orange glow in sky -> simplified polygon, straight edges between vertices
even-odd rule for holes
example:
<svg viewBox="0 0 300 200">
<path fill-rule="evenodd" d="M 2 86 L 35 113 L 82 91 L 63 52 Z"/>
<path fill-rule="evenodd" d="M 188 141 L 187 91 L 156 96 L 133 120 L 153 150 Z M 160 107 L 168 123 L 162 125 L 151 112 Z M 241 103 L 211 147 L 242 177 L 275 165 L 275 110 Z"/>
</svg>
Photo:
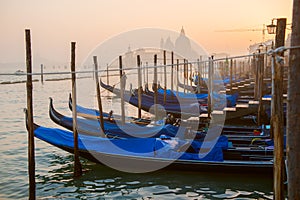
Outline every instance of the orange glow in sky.
<svg viewBox="0 0 300 200">
<path fill-rule="evenodd" d="M 200 44 L 210 53 L 229 53 L 230 55 L 247 54 L 247 49 L 250 44 L 262 41 L 262 31 L 220 32 L 215 30 L 242 29 L 263 29 L 263 24 L 269 24 L 273 18 L 286 17 L 288 22 L 291 23 L 292 7 L 292 0 L 185 0 L 93 0 L 80 1 L 76 0 L 59 0 L 45 1 L 29 0 L 25 1 L 7 0 L 1 0 L 0 13 L 1 36 L 0 41 L 0 63 L 11 62 L 25 62 L 24 33 L 25 28 L 31 28 L 33 55 L 33 59 L 47 60 L 54 63 L 69 63 L 70 41 L 77 41 L 77 60 L 79 64 L 95 46 L 114 35 L 137 28 L 152 27 L 179 31 L 183 25 L 187 36 Z M 266 39 L 274 37 L 266 34 Z"/>
</svg>

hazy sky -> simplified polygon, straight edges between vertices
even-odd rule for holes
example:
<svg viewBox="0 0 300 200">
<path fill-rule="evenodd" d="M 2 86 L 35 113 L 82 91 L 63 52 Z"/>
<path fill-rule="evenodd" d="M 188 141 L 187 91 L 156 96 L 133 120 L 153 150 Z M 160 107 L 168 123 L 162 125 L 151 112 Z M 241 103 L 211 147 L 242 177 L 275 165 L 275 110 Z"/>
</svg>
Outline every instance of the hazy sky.
<svg viewBox="0 0 300 200">
<path fill-rule="evenodd" d="M 33 59 L 46 59 L 54 63 L 59 62 L 69 63 L 70 57 L 70 41 L 77 41 L 77 62 L 80 63 L 95 46 L 109 38 L 122 32 L 145 27 L 151 27 L 174 30 L 179 32 L 183 25 L 187 36 L 193 39 L 200 44 L 210 53 L 221 53 L 226 52 L 232 55 L 247 53 L 247 47 L 254 42 L 260 42 L 262 38 L 262 31 L 228 32 L 216 32 L 216 30 L 239 29 L 262 29 L 264 24 L 269 24 L 272 18 L 287 17 L 289 23 L 291 22 L 292 8 L 292 0 L 176 0 L 72 0 L 0 0 L 0 16 L 1 34 L 0 41 L 0 63 L 25 61 L 24 34 L 25 28 L 30 28 L 32 36 Z"/>
</svg>

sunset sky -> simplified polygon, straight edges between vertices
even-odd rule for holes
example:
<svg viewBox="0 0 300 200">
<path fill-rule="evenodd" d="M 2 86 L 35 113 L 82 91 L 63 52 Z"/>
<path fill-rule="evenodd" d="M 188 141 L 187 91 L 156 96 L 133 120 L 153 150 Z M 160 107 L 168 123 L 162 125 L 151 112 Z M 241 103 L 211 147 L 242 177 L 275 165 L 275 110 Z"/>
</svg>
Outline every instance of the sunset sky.
<svg viewBox="0 0 300 200">
<path fill-rule="evenodd" d="M 77 61 L 80 63 L 92 49 L 100 43 L 117 34 L 139 28 L 152 27 L 179 31 L 183 25 L 187 36 L 200 44 L 210 53 L 228 53 L 232 55 L 246 54 L 248 45 L 262 41 L 262 31 L 224 32 L 217 32 L 217 30 L 240 29 L 263 29 L 263 24 L 270 24 L 273 18 L 286 17 L 288 22 L 291 23 L 292 7 L 292 0 L 185 0 L 88 0 L 84 1 L 74 0 L 28 0 L 24 1 L 10 0 L 0 0 L 0 22 L 1 28 L 0 47 L 0 63 L 13 62 L 25 62 L 24 33 L 25 28 L 30 28 L 32 36 L 33 59 L 45 59 L 55 63 L 69 63 L 70 41 L 77 41 Z M 266 34 L 266 40 L 275 36 Z"/>
</svg>

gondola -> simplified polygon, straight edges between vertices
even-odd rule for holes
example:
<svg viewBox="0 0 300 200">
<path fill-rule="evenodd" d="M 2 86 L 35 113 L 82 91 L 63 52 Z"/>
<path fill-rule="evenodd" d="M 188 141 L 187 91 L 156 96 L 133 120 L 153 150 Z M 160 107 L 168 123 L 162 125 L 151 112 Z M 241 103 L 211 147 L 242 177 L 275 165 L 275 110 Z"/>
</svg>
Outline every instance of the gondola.
<svg viewBox="0 0 300 200">
<path fill-rule="evenodd" d="M 264 137 L 269 137 L 269 132 L 270 130 L 265 125 L 259 126 L 244 126 L 238 125 L 240 126 L 228 125 L 224 124 L 223 128 L 223 132 L 228 134 L 245 133 L 245 135 L 253 135 L 255 131 L 255 135 L 260 135 Z M 80 116 L 88 119 L 92 119 L 99 118 L 99 111 L 95 109 L 83 107 L 83 106 L 78 105 L 76 106 L 77 112 Z M 170 123 L 177 126 L 178 125 L 182 125 L 184 126 L 195 127 L 195 122 L 191 121 L 193 122 L 186 121 L 186 123 L 181 123 L 181 119 L 177 118 L 173 118 L 172 116 L 168 115 L 166 117 L 164 122 L 160 121 L 159 124 L 164 123 Z M 152 120 L 142 118 L 130 117 L 125 117 L 129 123 L 130 122 L 142 125 L 146 125 L 152 122 L 150 121 Z M 209 124 L 198 121 L 197 124 L 199 124 L 200 129 L 197 130 L 202 130 L 203 128 L 209 126 L 207 125 Z M 71 93 L 69 96 L 69 102 L 68 104 L 71 111 L 72 109 L 72 102 Z M 115 115 L 111 116 L 110 115 L 110 119 L 121 119 L 121 115 Z M 108 115 L 104 113 L 104 120 Z M 171 116 L 171 119 L 167 118 Z"/>
<path fill-rule="evenodd" d="M 99 117 L 99 111 L 94 109 L 88 108 L 83 107 L 79 105 L 76 106 L 77 112 L 81 117 L 87 118 L 91 118 L 94 119 L 98 117 Z M 126 116 L 125 119 L 126 122 L 130 122 L 133 123 L 140 125 L 147 125 L 152 122 L 150 121 L 152 120 L 144 118 L 130 117 Z M 117 119 L 120 120 L 121 118 L 121 116 L 113 113 L 112 109 L 109 113 L 105 112 L 103 112 L 103 115 L 104 119 L 108 119 L 109 121 L 113 121 Z M 69 100 L 68 102 L 70 110 L 72 110 L 72 101 L 71 92 L 69 95 Z M 50 105 L 53 100 L 50 97 Z M 51 106 L 48 107 L 51 108 Z"/>
<path fill-rule="evenodd" d="M 188 91 L 192 92 L 193 93 L 197 93 L 197 86 L 189 85 L 183 83 L 178 80 L 177 85 L 178 83 L 178 87 L 185 89 Z M 200 86 L 200 92 L 205 93 L 209 92 L 208 91 L 208 88 L 206 87 Z"/>
<path fill-rule="evenodd" d="M 188 93 L 173 91 L 167 88 L 166 93 L 169 98 L 171 97 L 175 97 L 178 99 L 183 99 L 183 103 L 185 99 L 193 99 L 199 101 L 199 103 L 207 103 L 208 93 Z M 221 94 L 216 93 L 218 92 L 213 92 L 213 93 L 212 97 L 215 99 L 225 99 L 226 97 L 226 106 L 228 107 L 232 107 L 236 105 L 236 101 L 238 97 L 238 93 L 230 94 L 231 95 L 225 94 L 227 95 Z M 164 92 L 165 90 L 159 86 L 158 91 L 159 96 L 162 96 L 163 98 Z M 153 95 L 153 93 L 150 94 Z"/>
<path fill-rule="evenodd" d="M 207 104 L 203 104 L 195 102 L 187 105 L 184 101 L 179 103 L 177 98 L 167 98 L 169 99 L 173 99 L 173 101 L 177 101 L 177 103 L 168 103 L 170 102 L 164 103 L 163 100 L 163 95 L 160 95 L 161 98 L 156 102 L 162 106 L 158 106 L 158 111 L 161 107 L 167 114 L 171 114 L 175 118 L 181 118 L 198 117 L 202 114 L 207 113 Z M 239 119 L 245 116 L 255 114 L 257 113 L 257 106 L 254 104 L 247 108 L 241 107 L 236 108 L 235 111 L 228 111 L 224 110 L 222 114 L 226 115 L 226 120 Z M 149 95 L 149 91 L 145 90 L 142 94 L 142 98 L 141 109 L 147 112 L 150 112 L 150 108 L 154 109 L 153 108 L 154 102 L 154 98 L 153 94 Z M 138 108 L 138 96 L 136 92 L 126 91 L 124 95 L 124 99 L 132 105 Z M 118 96 L 120 95 L 120 90 L 104 83 L 100 80 L 101 87 L 102 87 L 115 94 Z M 219 103 L 215 103 L 214 106 L 217 107 L 219 106 L 223 111 L 225 102 L 220 101 Z M 199 124 L 199 128 L 203 125 Z M 234 96 L 233 99 L 237 99 Z M 221 98 L 224 99 L 226 98 Z"/>
<path fill-rule="evenodd" d="M 250 85 L 246 87 L 238 87 L 238 88 L 235 93 L 238 92 L 239 97 L 240 96 L 244 96 L 248 95 L 249 96 L 253 96 L 254 90 L 254 86 L 252 85 Z M 183 83 L 179 81 L 178 82 L 178 86 L 181 88 L 186 89 L 186 90 L 191 92 L 197 94 L 197 86 L 192 85 L 188 85 Z M 208 91 L 207 87 L 200 86 L 200 92 L 203 93 L 207 93 Z M 224 84 L 224 90 L 227 86 L 228 89 L 230 84 L 229 85 L 228 81 L 223 82 L 225 83 L 221 83 L 219 84 Z M 229 91 L 225 90 L 228 91 L 226 92 L 229 96 L 231 93 L 231 91 L 227 90 Z M 240 84 L 238 83 L 233 84 L 235 85 L 236 88 L 236 84 Z"/>
<path fill-rule="evenodd" d="M 234 87 L 237 87 L 237 91 L 240 97 L 241 96 L 253 96 L 254 94 L 254 85 L 252 84 L 248 84 L 246 85 L 244 84 L 250 80 L 245 81 L 242 79 L 236 79 L 235 81 L 234 76 L 232 79 L 233 83 L 232 83 Z M 230 78 L 228 77 L 226 77 L 220 80 L 214 80 L 214 83 L 217 84 L 221 84 L 228 88 L 230 87 Z M 195 94 L 197 90 L 197 86 L 190 86 L 182 83 L 179 80 L 178 82 L 178 86 L 182 88 L 184 88 L 189 91 L 195 92 Z M 201 87 L 200 91 L 203 92 L 207 92 L 207 87 L 208 79 L 206 78 L 201 78 L 200 81 L 200 87 Z M 197 85 L 198 81 L 198 76 L 194 76 L 192 79 L 192 82 L 196 85 Z M 267 87 L 265 84 L 264 88 L 264 92 L 270 91 L 265 87 Z M 233 93 L 230 91 L 226 91 L 230 94 Z M 243 87 L 238 87 L 238 86 L 242 86 Z"/>
<path fill-rule="evenodd" d="M 223 154 L 223 150 L 228 148 L 225 137 L 216 139 L 214 145 L 211 143 L 198 142 L 185 140 L 180 140 L 176 138 L 125 138 L 103 138 L 95 136 L 90 136 L 78 134 L 78 149 L 79 155 L 93 162 L 105 164 L 112 168 L 125 170 L 131 172 L 142 172 L 149 171 L 156 169 L 166 168 L 170 169 L 194 171 L 205 171 L 224 172 L 228 171 L 236 173 L 260 173 L 272 175 L 273 164 L 271 157 L 251 155 L 239 151 L 239 155 L 234 151 Z M 71 132 L 55 128 L 47 128 L 34 124 L 34 131 L 35 137 L 70 153 L 74 153 L 74 144 L 73 133 Z M 207 153 L 198 154 L 202 152 L 209 152 Z"/>
<path fill-rule="evenodd" d="M 154 138 L 159 137 L 163 135 L 169 137 L 176 137 L 184 138 L 186 132 L 187 134 L 187 129 L 183 127 L 174 126 L 170 124 L 164 124 L 160 125 L 152 124 L 143 124 L 131 122 L 126 122 L 123 124 L 121 124 L 121 120 L 117 119 L 104 117 L 104 132 L 100 127 L 100 122 L 96 116 L 92 117 L 90 115 L 89 119 L 86 119 L 78 117 L 77 120 L 77 129 L 80 133 L 86 135 L 99 136 L 102 131 L 108 137 L 136 138 L 148 138 L 150 137 Z M 57 124 L 62 126 L 70 130 L 73 130 L 73 122 L 72 118 L 63 115 L 54 109 L 53 102 L 52 98 L 50 98 L 49 111 L 49 115 L 52 120 Z M 200 131 L 197 135 L 196 133 L 192 136 L 199 138 L 206 136 L 202 133 Z M 84 111 L 84 108 L 80 106 L 77 106 L 78 110 L 77 111 L 79 114 Z M 86 110 L 90 113 L 91 108 Z M 190 132 L 188 137 L 192 137 Z"/>
<path fill-rule="evenodd" d="M 235 95 L 236 97 L 249 96 L 253 97 L 254 93 L 254 86 L 253 84 L 249 84 L 245 85 L 245 82 L 240 80 L 238 82 L 234 82 L 233 85 L 233 86 L 237 88 L 234 91 L 226 90 L 226 94 L 229 95 L 228 97 L 230 98 L 230 95 Z M 197 94 L 197 86 L 189 85 L 184 84 L 179 81 L 178 82 L 178 86 L 182 88 L 185 88 L 186 90 L 191 92 Z M 223 83 L 223 80 L 215 80 L 216 83 L 224 85 L 224 89 L 228 88 L 229 90 L 230 84 L 230 80 L 227 78 L 225 78 Z M 201 93 L 207 93 L 207 87 L 201 87 L 200 90 Z M 268 90 L 264 90 L 264 93 L 268 92 L 266 91 Z M 208 80 L 206 79 L 205 79 L 206 81 Z M 229 104 L 228 106 L 230 106 Z M 203 80 L 204 82 L 204 79 Z"/>
<path fill-rule="evenodd" d="M 226 76 L 228 77 L 224 77 L 217 79 L 214 80 L 214 84 L 229 84 L 230 82 L 230 77 Z M 207 88 L 207 84 L 209 79 L 204 77 L 200 77 L 200 86 L 205 87 Z M 196 86 L 198 83 L 199 78 L 198 75 L 194 75 L 191 79 L 191 80 Z M 234 77 L 232 77 L 232 81 L 238 82 L 242 81 L 241 80 Z"/>
<path fill-rule="evenodd" d="M 157 104 L 161 104 L 161 108 L 159 105 L 158 110 L 159 110 L 163 109 L 167 114 L 171 114 L 175 117 L 181 117 L 182 115 L 189 116 L 198 116 L 203 113 L 207 113 L 207 105 L 203 105 L 198 103 L 198 100 L 193 103 L 189 100 L 188 99 L 189 103 L 179 102 L 181 101 L 175 98 L 168 98 L 173 102 L 159 102 L 160 98 L 158 98 L 158 100 Z M 154 96 L 145 94 L 146 93 L 142 93 L 142 103 L 141 107 L 144 111 L 149 112 L 150 110 L 154 105 Z M 137 94 L 130 91 L 124 91 L 124 100 L 132 105 L 138 107 L 138 96 Z M 100 80 L 100 85 L 105 89 L 113 93 L 118 96 L 120 96 L 120 89 L 114 87 L 106 84 L 104 83 Z"/>
<path fill-rule="evenodd" d="M 184 124 L 180 127 L 169 124 L 166 124 L 158 126 L 154 126 L 150 124 L 150 126 L 141 125 L 142 127 L 132 123 L 128 122 L 121 124 L 120 119 L 118 123 L 118 119 L 112 120 L 104 117 L 104 124 L 105 134 L 109 137 L 158 137 L 164 135 L 171 137 L 175 137 L 194 139 L 201 140 L 207 135 L 207 131 L 200 131 L 188 129 L 184 127 Z M 244 127 L 228 126 L 222 127 L 221 126 L 222 130 L 219 129 L 219 125 L 215 127 L 212 127 L 212 131 L 222 131 L 222 134 L 227 136 L 234 144 L 244 145 L 255 144 L 263 144 L 269 141 L 269 130 L 263 126 L 259 127 Z M 101 131 L 100 127 L 100 123 L 97 117 L 90 117 L 87 119 L 77 118 L 77 129 L 83 134 L 91 135 L 95 135 L 99 136 Z M 56 111 L 53 105 L 52 99 L 50 99 L 49 110 L 49 115 L 52 120 L 56 123 L 70 130 L 74 129 L 73 128 L 73 122 L 72 118 L 63 115 Z M 85 112 L 85 108 L 77 105 L 77 113 Z M 93 111 L 99 116 L 96 110 Z M 72 103 L 69 103 L 70 108 L 71 107 Z M 88 112 L 93 109 L 87 109 Z"/>
</svg>

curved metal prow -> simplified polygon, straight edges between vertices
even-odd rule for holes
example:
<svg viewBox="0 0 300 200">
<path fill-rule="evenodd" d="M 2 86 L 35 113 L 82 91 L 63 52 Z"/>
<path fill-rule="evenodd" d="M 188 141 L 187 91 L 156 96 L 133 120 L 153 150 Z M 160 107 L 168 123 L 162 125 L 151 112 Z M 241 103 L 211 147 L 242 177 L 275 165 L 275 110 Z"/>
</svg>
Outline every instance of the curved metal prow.
<svg viewBox="0 0 300 200">
<path fill-rule="evenodd" d="M 26 129 L 29 130 L 28 123 L 28 111 L 25 107 L 23 110 L 23 111 L 25 115 L 25 121 Z M 33 126 L 33 128 L 34 130 L 38 128 L 39 126 L 40 128 L 40 126 L 34 123 Z"/>
<path fill-rule="evenodd" d="M 69 108 L 72 112 L 72 96 L 70 92 L 69 95 Z"/>
</svg>

